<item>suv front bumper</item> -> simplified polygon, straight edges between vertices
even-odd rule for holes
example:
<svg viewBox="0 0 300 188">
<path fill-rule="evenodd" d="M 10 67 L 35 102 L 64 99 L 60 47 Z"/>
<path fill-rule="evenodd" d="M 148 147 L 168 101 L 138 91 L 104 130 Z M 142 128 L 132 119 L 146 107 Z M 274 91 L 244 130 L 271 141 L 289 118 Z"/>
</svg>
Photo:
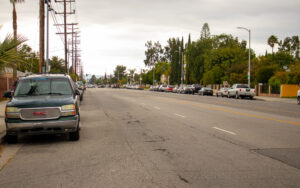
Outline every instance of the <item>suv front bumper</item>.
<svg viewBox="0 0 300 188">
<path fill-rule="evenodd" d="M 56 120 L 38 121 L 24 121 L 17 119 L 19 120 L 6 120 L 6 125 L 7 131 L 6 131 L 8 135 L 30 135 L 49 134 L 53 134 L 62 133 L 73 132 L 77 130 L 79 121 L 78 114 L 77 116 L 67 117 L 62 117 Z"/>
</svg>

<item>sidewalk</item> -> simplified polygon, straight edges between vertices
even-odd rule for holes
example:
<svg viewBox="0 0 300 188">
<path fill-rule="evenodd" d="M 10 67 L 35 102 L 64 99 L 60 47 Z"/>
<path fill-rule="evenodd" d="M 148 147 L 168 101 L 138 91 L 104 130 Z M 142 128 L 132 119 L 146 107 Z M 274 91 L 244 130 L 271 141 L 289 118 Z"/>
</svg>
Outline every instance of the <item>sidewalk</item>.
<svg viewBox="0 0 300 188">
<path fill-rule="evenodd" d="M 1 142 L 2 141 L 4 136 L 5 136 L 6 128 L 4 120 L 4 114 L 5 108 L 7 101 L 0 101 L 0 144 Z"/>
<path fill-rule="evenodd" d="M 258 100 L 261 100 L 273 102 L 283 102 L 293 104 L 297 104 L 297 99 L 295 98 L 286 98 L 272 97 L 258 96 L 253 97 Z"/>
</svg>

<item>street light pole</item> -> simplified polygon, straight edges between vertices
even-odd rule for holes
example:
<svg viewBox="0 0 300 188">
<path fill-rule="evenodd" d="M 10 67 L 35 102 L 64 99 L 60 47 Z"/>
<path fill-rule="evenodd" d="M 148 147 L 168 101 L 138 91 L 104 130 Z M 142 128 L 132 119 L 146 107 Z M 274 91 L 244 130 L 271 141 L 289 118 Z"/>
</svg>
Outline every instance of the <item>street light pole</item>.
<svg viewBox="0 0 300 188">
<path fill-rule="evenodd" d="M 251 71 L 251 30 L 243 27 L 237 27 L 238 29 L 242 29 L 248 31 L 249 35 L 249 50 L 248 65 L 248 85 L 250 88 L 251 73 L 250 75 Z"/>
</svg>

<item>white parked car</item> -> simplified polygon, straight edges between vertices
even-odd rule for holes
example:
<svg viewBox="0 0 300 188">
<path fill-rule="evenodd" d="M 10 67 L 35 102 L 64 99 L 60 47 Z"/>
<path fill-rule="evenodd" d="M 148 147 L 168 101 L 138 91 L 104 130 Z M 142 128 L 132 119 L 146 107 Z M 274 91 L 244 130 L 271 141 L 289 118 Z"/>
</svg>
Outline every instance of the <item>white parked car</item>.
<svg viewBox="0 0 300 188">
<path fill-rule="evenodd" d="M 247 84 L 234 84 L 228 91 L 227 96 L 228 98 L 235 97 L 236 99 L 248 97 L 248 98 L 253 99 L 253 98 L 255 95 L 255 89 L 251 89 Z"/>
</svg>

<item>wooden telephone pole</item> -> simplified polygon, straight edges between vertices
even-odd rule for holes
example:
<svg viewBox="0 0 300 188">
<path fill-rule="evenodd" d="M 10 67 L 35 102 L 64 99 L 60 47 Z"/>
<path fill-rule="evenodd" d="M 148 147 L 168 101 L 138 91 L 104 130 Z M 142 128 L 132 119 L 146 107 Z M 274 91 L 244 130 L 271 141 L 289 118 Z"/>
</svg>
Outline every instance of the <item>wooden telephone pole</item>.
<svg viewBox="0 0 300 188">
<path fill-rule="evenodd" d="M 44 65 L 44 52 L 45 48 L 44 43 L 45 37 L 44 33 L 45 25 L 45 17 L 44 12 L 45 10 L 44 5 L 45 7 L 44 3 L 44 0 L 40 0 L 40 36 L 39 53 L 39 73 L 42 73 L 42 68 Z"/>
<path fill-rule="evenodd" d="M 64 37 L 65 54 L 65 73 L 68 73 L 68 48 L 67 33 L 68 35 L 67 28 L 67 14 L 75 14 L 75 10 L 72 12 L 67 12 L 67 2 L 70 3 L 75 2 L 75 0 L 70 0 L 66 1 L 68 0 L 58 1 L 57 0 L 54 2 L 63 3 L 64 5 L 64 12 L 62 13 L 57 13 L 56 11 L 56 14 L 63 14 L 64 18 L 64 25 L 63 23 L 64 29 L 64 33 L 63 31 Z M 60 32 L 59 34 L 61 34 Z"/>
</svg>

